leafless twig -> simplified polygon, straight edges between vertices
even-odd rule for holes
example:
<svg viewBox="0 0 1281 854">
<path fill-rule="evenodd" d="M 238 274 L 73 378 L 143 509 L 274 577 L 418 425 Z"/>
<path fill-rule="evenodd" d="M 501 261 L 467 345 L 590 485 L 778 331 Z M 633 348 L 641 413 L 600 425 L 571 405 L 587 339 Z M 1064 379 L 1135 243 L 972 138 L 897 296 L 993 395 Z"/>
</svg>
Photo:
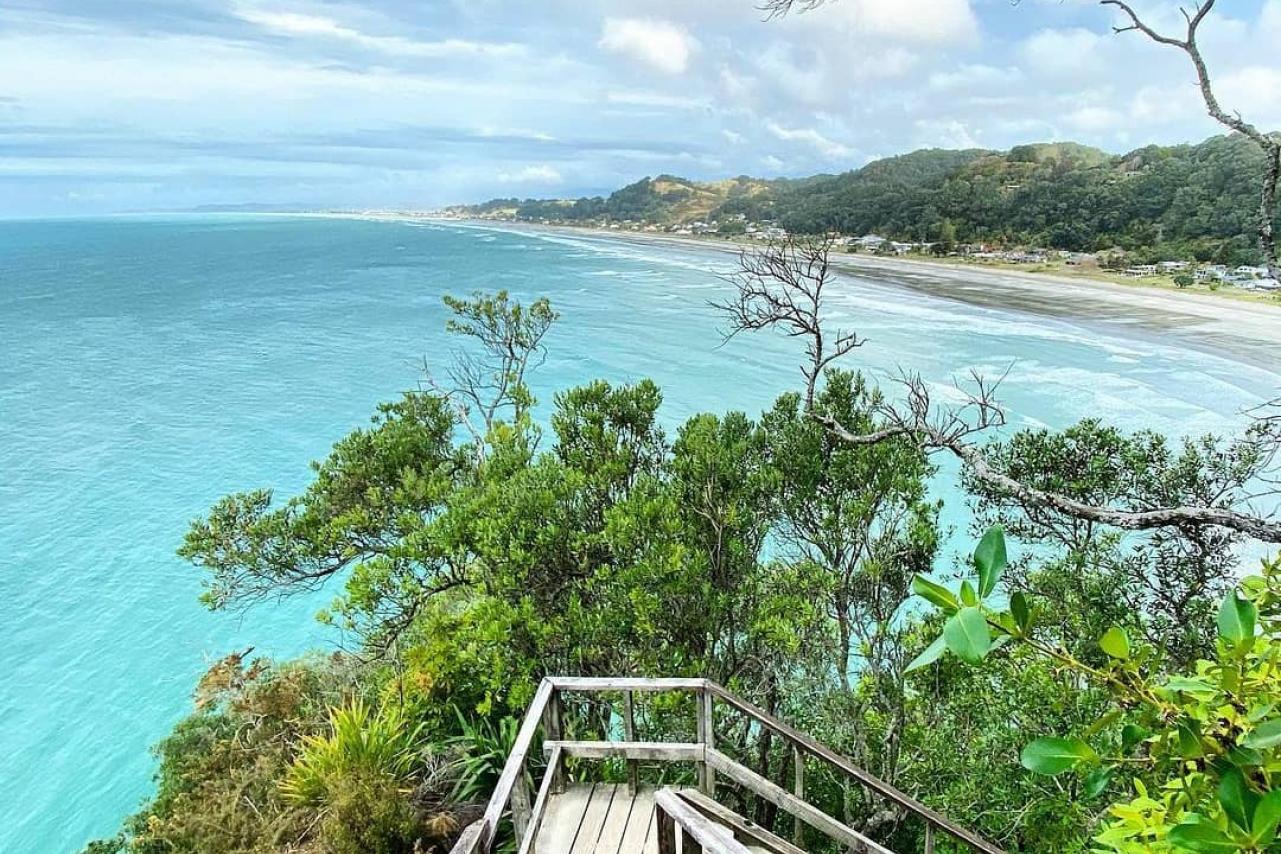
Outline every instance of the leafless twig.
<svg viewBox="0 0 1281 854">
<path fill-rule="evenodd" d="M 839 330 L 830 339 L 825 336 L 821 320 L 824 291 L 834 275 L 830 263 L 831 237 L 805 238 L 788 237 L 757 250 L 745 249 L 740 253 L 738 270 L 723 279 L 736 287 L 736 297 L 732 300 L 712 304 L 729 318 L 729 326 L 724 336 L 729 339 L 744 331 L 756 331 L 776 327 L 782 328 L 789 336 L 807 339 L 808 364 L 802 368 L 806 383 L 805 409 L 812 410 L 816 386 L 824 371 L 832 362 L 866 343 L 856 333 Z"/>
</svg>

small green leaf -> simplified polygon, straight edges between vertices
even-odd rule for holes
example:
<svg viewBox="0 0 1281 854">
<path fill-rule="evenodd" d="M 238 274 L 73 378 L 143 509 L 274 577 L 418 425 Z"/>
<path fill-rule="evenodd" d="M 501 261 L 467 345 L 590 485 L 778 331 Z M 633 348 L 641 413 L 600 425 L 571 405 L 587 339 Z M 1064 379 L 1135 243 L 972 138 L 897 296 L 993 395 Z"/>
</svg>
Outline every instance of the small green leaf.
<svg viewBox="0 0 1281 854">
<path fill-rule="evenodd" d="M 1220 607 L 1217 620 L 1219 636 L 1235 647 L 1246 641 L 1253 641 L 1258 614 L 1256 606 L 1252 602 L 1240 598 L 1235 590 L 1228 592 Z"/>
<path fill-rule="evenodd" d="M 1094 750 L 1087 744 L 1079 739 L 1073 738 L 1044 737 L 1037 739 L 1025 746 L 1021 753 L 1021 764 L 1034 773 L 1052 776 L 1071 769 L 1081 764 L 1096 761 L 1098 757 Z"/>
<path fill-rule="evenodd" d="M 944 626 L 943 635 L 947 648 L 963 661 L 972 664 L 979 664 L 990 650 L 991 642 L 990 633 L 983 613 L 977 607 L 966 607 L 950 618 Z"/>
<path fill-rule="evenodd" d="M 1130 643 L 1127 635 L 1123 629 L 1113 626 L 1099 640 L 1100 648 L 1111 658 L 1122 660 L 1128 659 L 1130 654 Z"/>
<path fill-rule="evenodd" d="M 1113 768 L 1104 767 L 1096 769 L 1089 774 L 1084 781 L 1083 792 L 1085 798 L 1091 800 L 1097 798 L 1107 789 L 1114 772 Z"/>
<path fill-rule="evenodd" d="M 1275 703 L 1269 703 L 1251 707 L 1247 716 L 1250 721 L 1256 723 L 1268 717 L 1275 708 Z"/>
<path fill-rule="evenodd" d="M 1173 676 L 1168 679 L 1164 686 L 1166 689 L 1179 692 L 1192 693 L 1214 693 L 1217 689 L 1212 685 L 1202 680 L 1179 676 Z"/>
<path fill-rule="evenodd" d="M 1191 721 L 1185 720 L 1178 725 L 1177 731 L 1180 755 L 1185 759 L 1194 759 L 1204 756 L 1204 748 L 1200 736 L 1199 725 Z"/>
<path fill-rule="evenodd" d="M 1127 724 L 1122 730 L 1122 750 L 1123 754 L 1128 755 L 1132 753 L 1136 747 L 1149 737 L 1150 733 L 1140 726 L 1133 724 Z"/>
<path fill-rule="evenodd" d="M 918 574 L 913 577 L 912 586 L 913 592 L 950 614 L 958 610 L 960 606 L 954 594 L 946 588 L 934 582 L 923 575 Z"/>
<path fill-rule="evenodd" d="M 1191 814 L 1170 830 L 1167 837 L 1168 841 L 1177 847 L 1199 854 L 1233 854 L 1240 851 L 1240 847 L 1230 839 L 1211 821 L 1197 814 Z"/>
<path fill-rule="evenodd" d="M 1259 750 L 1238 745 L 1231 748 L 1226 755 L 1228 760 L 1237 767 L 1245 769 L 1260 767 L 1263 763 L 1263 755 Z"/>
<path fill-rule="evenodd" d="M 908 665 L 904 672 L 909 673 L 926 667 L 937 661 L 946 650 L 947 646 L 944 638 L 941 634 L 919 655 Z"/>
<path fill-rule="evenodd" d="M 979 605 L 980 599 L 970 581 L 968 579 L 963 581 L 960 590 L 960 598 L 963 605 L 969 607 L 973 607 Z"/>
<path fill-rule="evenodd" d="M 1031 626 L 1031 613 L 1027 598 L 1022 591 L 1015 591 L 1010 598 L 1010 612 L 1017 626 L 1025 634 Z"/>
<path fill-rule="evenodd" d="M 1006 547 L 1003 529 L 999 526 L 991 528 L 983 537 L 974 552 L 974 560 L 979 576 L 979 596 L 986 598 L 994 590 L 1007 563 Z"/>
<path fill-rule="evenodd" d="M 1242 738 L 1240 743 L 1246 747 L 1265 750 L 1281 745 L 1281 718 L 1274 718 L 1259 725 L 1253 730 Z"/>
<path fill-rule="evenodd" d="M 1281 820 L 1281 789 L 1270 791 L 1260 799 L 1255 809 L 1251 826 L 1251 834 L 1256 842 L 1265 845 L 1271 842 L 1275 836 L 1278 824 Z"/>
<path fill-rule="evenodd" d="M 1257 805 L 1259 801 L 1258 795 L 1250 789 L 1242 772 L 1236 768 L 1230 768 L 1222 777 L 1218 792 L 1219 801 L 1230 821 L 1243 831 L 1250 832 Z"/>
</svg>

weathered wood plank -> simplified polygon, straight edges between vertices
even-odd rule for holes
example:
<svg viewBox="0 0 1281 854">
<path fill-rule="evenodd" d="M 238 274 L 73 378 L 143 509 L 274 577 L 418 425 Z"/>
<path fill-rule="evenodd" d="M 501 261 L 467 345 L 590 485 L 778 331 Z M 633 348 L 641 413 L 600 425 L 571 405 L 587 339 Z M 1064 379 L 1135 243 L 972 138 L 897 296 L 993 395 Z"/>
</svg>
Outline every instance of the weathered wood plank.
<svg viewBox="0 0 1281 854">
<path fill-rule="evenodd" d="M 697 741 L 705 747 L 714 747 L 714 736 L 712 714 L 712 693 L 705 689 L 697 695 Z M 715 772 L 708 767 L 705 761 L 699 761 L 697 768 L 699 787 L 706 795 L 714 796 L 715 780 Z"/>
<path fill-rule="evenodd" d="M 465 828 L 451 850 L 451 854 L 474 854 L 479 851 L 479 840 L 484 824 L 483 819 L 480 819 Z"/>
<path fill-rule="evenodd" d="M 804 850 L 786 841 L 762 827 L 739 815 L 713 799 L 696 790 L 686 789 L 680 791 L 680 796 L 695 809 L 706 816 L 724 825 L 734 832 L 738 839 L 750 848 L 758 847 L 774 854 L 806 854 Z"/>
<path fill-rule="evenodd" d="M 555 688 L 562 691 L 598 692 L 617 691 L 652 692 L 681 691 L 700 691 L 708 684 L 707 680 L 699 678 L 658 678 L 602 677 L 549 677 Z"/>
<path fill-rule="evenodd" d="M 598 759 L 616 757 L 641 760 L 681 761 L 704 761 L 704 748 L 702 744 L 688 743 L 641 742 L 573 741 L 549 741 L 544 743 L 544 750 L 549 753 L 553 748 L 560 748 L 565 756 L 580 758 Z"/>
<path fill-rule="evenodd" d="M 921 817 L 936 828 L 961 841 L 983 854 L 1006 854 L 1003 850 L 991 842 L 952 822 L 944 816 L 886 782 L 870 774 L 846 758 L 751 703 L 735 696 L 719 685 L 709 682 L 708 689 L 726 703 L 771 729 L 811 754 L 832 765 L 859 783 L 909 812 Z"/>
<path fill-rule="evenodd" d="M 558 749 L 554 749 L 549 756 L 547 769 L 534 802 L 530 816 L 528 829 L 521 839 L 519 854 L 532 854 L 535 850 L 535 842 L 537 838 L 547 811 L 548 803 L 555 785 L 556 773 L 563 759 L 563 753 Z"/>
<path fill-rule="evenodd" d="M 805 799 L 805 770 L 806 755 L 799 745 L 793 744 L 794 780 L 794 787 L 793 792 L 800 801 Z M 793 843 L 799 848 L 803 844 L 804 832 L 804 826 L 802 822 L 795 820 L 794 825 Z"/>
<path fill-rule="evenodd" d="M 525 717 L 484 814 L 479 841 L 479 852 L 489 852 L 499 821 L 505 810 L 518 777 L 524 774 L 525 761 L 549 700 L 554 692 L 551 680 L 544 679 L 540 684 Z"/>
<path fill-rule="evenodd" d="M 599 854 L 619 854 L 630 819 L 632 810 L 638 799 L 624 787 L 620 787 L 615 793 L 610 809 L 606 817 L 596 849 Z"/>
<path fill-rule="evenodd" d="M 797 798 L 789 792 L 734 761 L 715 749 L 707 751 L 707 761 L 709 765 L 743 787 L 768 800 L 780 808 L 854 851 L 869 854 L 894 854 L 890 850 Z"/>
<path fill-rule="evenodd" d="M 616 792 L 619 787 L 613 784 L 598 783 L 594 788 L 588 804 L 585 810 L 572 846 L 569 851 L 547 852 L 547 854 L 594 854 L 597 843 L 600 837 L 611 805 Z"/>
<path fill-rule="evenodd" d="M 566 854 L 570 851 L 577 833 L 594 787 L 590 784 L 569 786 L 563 793 L 552 795 L 549 800 L 547 811 L 535 844 L 535 851 L 544 854 Z"/>
<path fill-rule="evenodd" d="M 624 692 L 624 711 L 623 720 L 625 741 L 636 742 L 635 721 L 634 694 L 631 690 Z M 628 759 L 628 787 L 629 795 L 635 797 L 638 788 L 639 770 L 637 759 Z"/>
<path fill-rule="evenodd" d="M 632 854 L 646 851 L 647 839 L 654 812 L 654 795 L 652 791 L 642 789 L 633 800 L 627 824 L 617 854 Z"/>
<path fill-rule="evenodd" d="M 704 851 L 708 854 L 751 854 L 745 846 L 735 839 L 731 831 L 692 807 L 676 790 L 665 789 L 656 794 L 655 805 L 660 825 L 660 851 L 664 843 L 664 835 L 674 844 L 674 835 L 664 823 L 664 817 L 670 819 L 683 835 L 682 851 Z"/>
</svg>

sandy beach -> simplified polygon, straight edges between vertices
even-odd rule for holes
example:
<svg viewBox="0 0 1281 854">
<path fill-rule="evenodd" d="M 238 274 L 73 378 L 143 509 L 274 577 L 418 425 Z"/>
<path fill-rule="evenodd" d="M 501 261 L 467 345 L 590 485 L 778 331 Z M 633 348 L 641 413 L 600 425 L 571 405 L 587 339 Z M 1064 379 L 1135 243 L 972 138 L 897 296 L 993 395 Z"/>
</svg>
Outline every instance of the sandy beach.
<svg viewBox="0 0 1281 854">
<path fill-rule="evenodd" d="M 1195 349 L 1237 359 L 1268 370 L 1281 371 L 1281 304 L 1239 301 L 1202 294 L 1124 286 L 1106 281 L 881 257 L 844 254 L 833 256 L 834 265 L 846 274 L 967 303 L 1095 324 L 1123 326 L 1127 334 L 1159 338 L 1166 343 L 1178 342 Z M 738 254 L 745 247 L 740 244 L 674 236 L 485 222 L 487 226 L 548 231 L 724 254 Z"/>
</svg>

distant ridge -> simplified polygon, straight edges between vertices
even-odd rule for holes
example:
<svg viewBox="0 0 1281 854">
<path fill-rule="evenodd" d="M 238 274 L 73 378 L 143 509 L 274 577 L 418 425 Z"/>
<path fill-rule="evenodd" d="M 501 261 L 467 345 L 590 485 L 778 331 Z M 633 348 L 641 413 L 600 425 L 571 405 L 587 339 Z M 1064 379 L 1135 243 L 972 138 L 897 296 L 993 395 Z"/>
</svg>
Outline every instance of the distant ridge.
<svg viewBox="0 0 1281 854">
<path fill-rule="evenodd" d="M 605 197 L 542 200 L 509 198 L 449 209 L 454 215 L 537 222 L 607 226 L 626 224 L 671 228 L 701 222 L 731 234 L 746 222 L 769 223 L 795 233 L 879 234 L 906 240 L 936 240 L 943 232 L 961 241 L 1040 246 L 1081 251 L 1160 248 L 1168 256 L 1253 264 L 1258 255 L 1254 224 L 1262 155 L 1248 139 L 1218 135 L 1195 145 L 1147 146 L 1119 156 L 1072 142 L 1020 145 L 1008 151 L 927 149 L 879 160 L 843 174 L 772 180 L 743 176 L 715 182 L 699 182 L 669 175 L 644 178 Z"/>
</svg>

